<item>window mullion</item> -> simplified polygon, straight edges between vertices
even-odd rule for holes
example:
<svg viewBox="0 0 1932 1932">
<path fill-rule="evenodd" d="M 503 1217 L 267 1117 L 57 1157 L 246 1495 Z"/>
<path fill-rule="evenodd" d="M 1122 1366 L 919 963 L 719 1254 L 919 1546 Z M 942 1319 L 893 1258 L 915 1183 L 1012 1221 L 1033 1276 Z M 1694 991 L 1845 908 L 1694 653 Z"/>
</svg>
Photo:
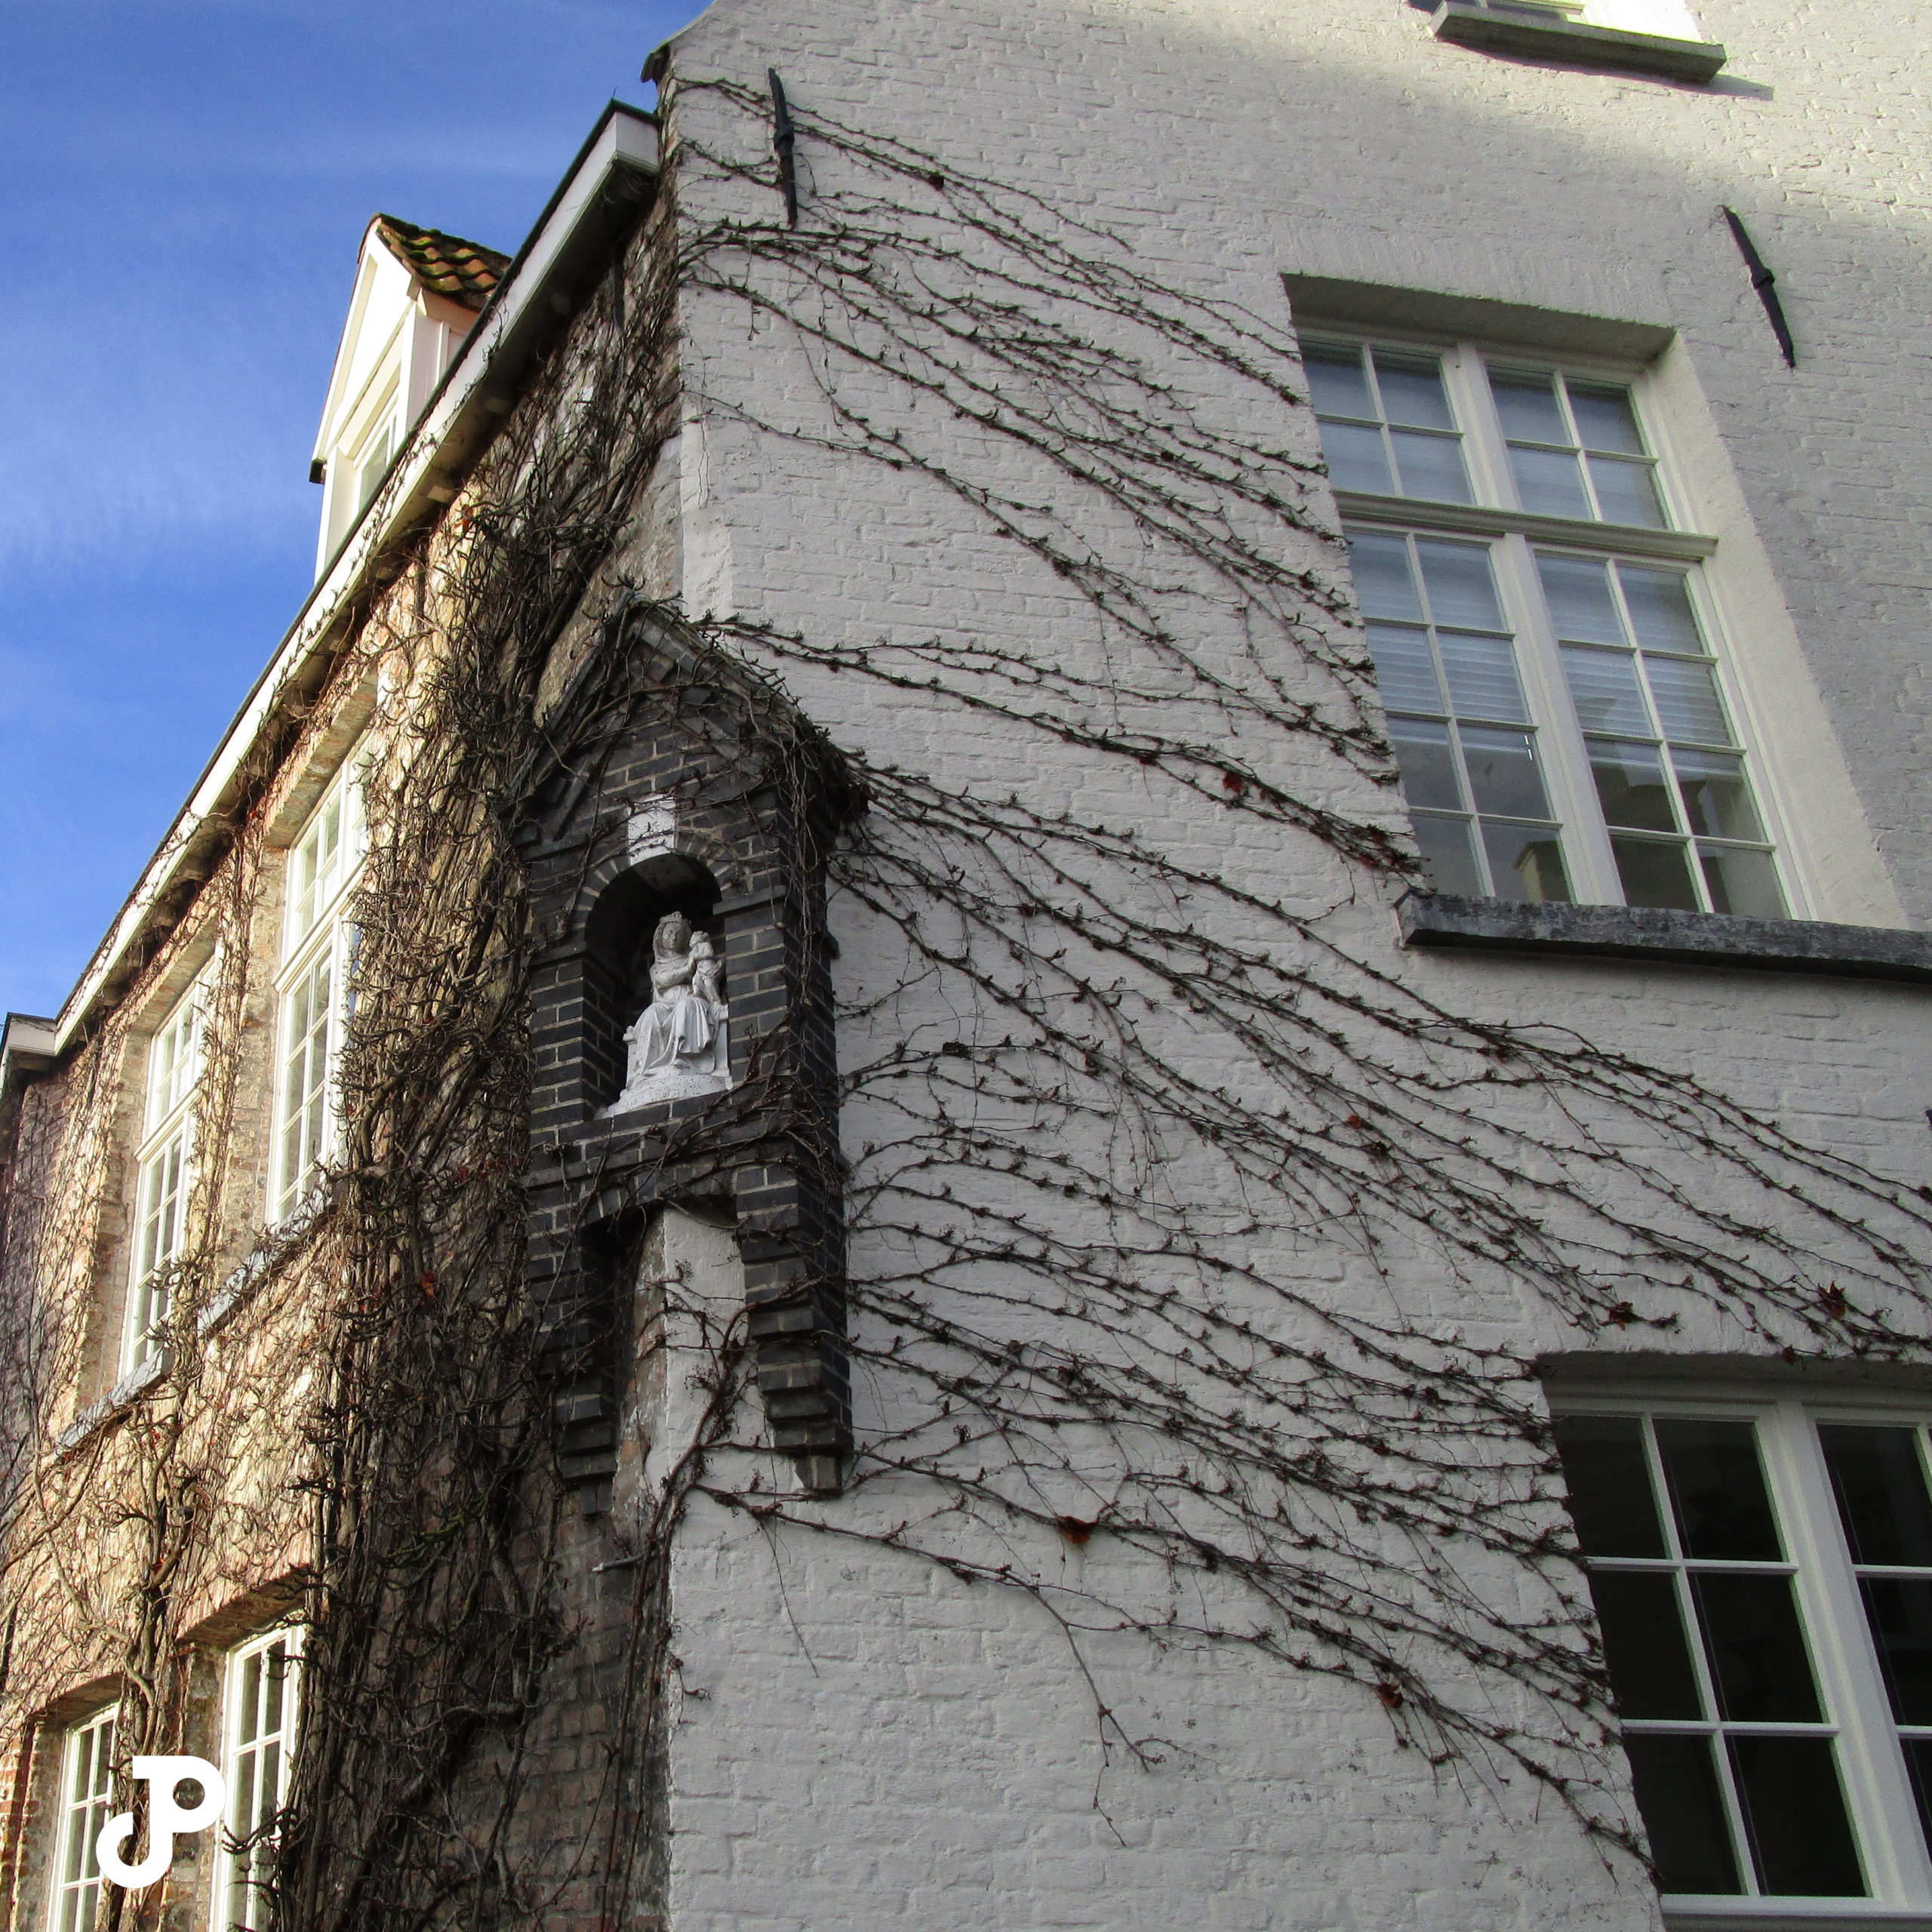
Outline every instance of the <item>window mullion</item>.
<svg viewBox="0 0 1932 1932">
<path fill-rule="evenodd" d="M 1761 1428 L 1765 1461 L 1790 1552 L 1797 1561 L 1800 1607 L 1819 1680 L 1838 1728 L 1838 1761 L 1872 1896 L 1890 1902 L 1932 1904 L 1932 1870 L 1855 1577 L 1838 1526 L 1836 1504 L 1814 1426 L 1799 1403 L 1778 1403 Z"/>
<path fill-rule="evenodd" d="M 1527 538 L 1512 535 L 1499 540 L 1493 551 L 1508 615 L 1516 626 L 1518 663 L 1543 748 L 1542 763 L 1571 869 L 1573 897 L 1580 905 L 1620 903 L 1622 892 L 1598 800 L 1590 786 L 1586 750 L 1563 672 L 1556 639 L 1536 577 L 1534 555 Z"/>
<path fill-rule="evenodd" d="M 1472 346 L 1463 343 L 1442 358 L 1453 409 L 1463 429 L 1465 449 L 1477 503 L 1508 511 L 1516 509 L 1516 498 L 1500 420 L 1497 415 L 1482 357 Z"/>
<path fill-rule="evenodd" d="M 1567 429 L 1586 501 L 1596 521 L 1607 521 L 1601 505 L 1584 445 L 1583 435 L 1571 401 L 1568 374 L 1557 371 L 1553 386 L 1563 420 Z"/>
</svg>

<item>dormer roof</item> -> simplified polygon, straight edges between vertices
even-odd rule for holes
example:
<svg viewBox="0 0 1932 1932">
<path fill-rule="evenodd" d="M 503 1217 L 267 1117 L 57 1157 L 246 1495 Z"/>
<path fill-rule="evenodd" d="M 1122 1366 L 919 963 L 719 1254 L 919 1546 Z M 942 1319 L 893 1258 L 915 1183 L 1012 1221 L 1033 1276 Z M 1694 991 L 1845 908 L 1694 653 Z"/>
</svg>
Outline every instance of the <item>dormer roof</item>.
<svg viewBox="0 0 1932 1932">
<path fill-rule="evenodd" d="M 480 311 L 501 278 L 512 258 L 505 254 L 439 230 L 423 227 L 380 212 L 374 219 L 374 229 L 387 248 L 420 284 L 433 292 L 474 311 Z"/>
<path fill-rule="evenodd" d="M 336 357 L 309 467 L 312 480 L 326 486 L 318 541 L 318 574 L 353 523 L 445 371 L 510 266 L 509 256 L 459 236 L 380 213 L 371 218 L 361 240 L 354 291 Z"/>
</svg>

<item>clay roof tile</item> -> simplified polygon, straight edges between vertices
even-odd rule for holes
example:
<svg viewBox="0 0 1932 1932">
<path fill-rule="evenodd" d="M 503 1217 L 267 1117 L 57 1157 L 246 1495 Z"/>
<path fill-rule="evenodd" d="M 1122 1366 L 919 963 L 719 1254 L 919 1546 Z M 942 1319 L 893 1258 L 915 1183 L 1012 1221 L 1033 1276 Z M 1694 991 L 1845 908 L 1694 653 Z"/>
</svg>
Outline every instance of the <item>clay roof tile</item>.
<svg viewBox="0 0 1932 1932">
<path fill-rule="evenodd" d="M 438 230 L 421 227 L 386 214 L 376 217 L 385 245 L 420 282 L 434 291 L 475 311 L 481 309 L 506 269 L 511 257 L 498 251 Z"/>
</svg>

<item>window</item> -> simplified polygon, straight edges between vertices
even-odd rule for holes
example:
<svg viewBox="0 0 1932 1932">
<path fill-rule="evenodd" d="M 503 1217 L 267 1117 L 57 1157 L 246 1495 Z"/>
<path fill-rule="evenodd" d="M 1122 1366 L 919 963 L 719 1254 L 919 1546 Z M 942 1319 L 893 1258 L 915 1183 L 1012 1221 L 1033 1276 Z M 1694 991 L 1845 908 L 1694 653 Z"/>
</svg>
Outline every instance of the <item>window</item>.
<svg viewBox="0 0 1932 1932">
<path fill-rule="evenodd" d="M 279 1015 L 273 1206 L 275 1219 L 285 1220 L 297 1211 L 334 1146 L 337 1125 L 333 1083 L 344 1026 L 352 1011 L 356 932 L 346 912 L 362 857 L 365 838 L 359 759 L 346 759 L 291 851 L 287 864 L 282 968 L 278 981 Z"/>
<path fill-rule="evenodd" d="M 387 471 L 396 448 L 398 425 L 395 415 L 394 384 L 381 405 L 375 422 L 365 433 L 352 459 L 355 480 L 353 515 L 358 516 L 374 497 Z"/>
<path fill-rule="evenodd" d="M 1778 1401 L 1753 1406 L 1668 1403 L 1558 1412 L 1555 1431 L 1641 1810 L 1668 1906 L 1724 1898 L 1792 1902 L 1866 1898 L 1923 1909 L 1932 1906 L 1932 1512 L 1925 1429 L 1913 1419 Z"/>
<path fill-rule="evenodd" d="M 1503 614 L 1486 545 L 1364 531 L 1350 540 L 1358 592 L 1371 618 L 1370 638 L 1411 816 L 1426 863 L 1441 891 L 1520 900 L 1567 900 L 1571 897 L 1556 823 L 1542 773 L 1538 741 L 1517 669 L 1515 641 Z"/>
<path fill-rule="evenodd" d="M 300 1632 L 285 1629 L 245 1646 L 229 1658 L 224 1709 L 223 1770 L 229 1791 L 229 1814 L 214 1887 L 214 1928 L 219 1932 L 239 1927 L 253 1932 L 268 1921 L 261 1890 L 275 1818 L 287 1801 L 290 1761 L 296 1723 Z"/>
<path fill-rule="evenodd" d="M 111 1706 L 67 1733 L 63 1757 L 60 1826 L 51 1921 L 56 1932 L 92 1932 L 103 1886 L 96 1854 L 98 1835 L 109 1814 L 116 1710 Z"/>
<path fill-rule="evenodd" d="M 1337 488 L 1461 503 L 1473 502 L 1457 429 L 1436 358 L 1382 349 L 1313 344 L 1305 349 L 1305 365 L 1332 478 Z"/>
<path fill-rule="evenodd" d="M 1572 900 L 1773 918 L 1788 911 L 1776 844 L 1726 682 L 1720 626 L 1703 564 L 1716 545 L 1678 527 L 1665 461 L 1645 420 L 1641 380 L 1603 368 L 1534 365 L 1477 349 L 1320 339 L 1303 343 L 1309 388 L 1351 549 L 1358 592 L 1428 881 L 1441 892 L 1532 902 Z"/>
<path fill-rule="evenodd" d="M 205 981 L 198 979 L 179 999 L 149 1044 L 137 1177 L 135 1235 L 123 1364 L 130 1371 L 155 1356 L 165 1343 L 173 1286 L 172 1266 L 181 1242 L 193 1159 L 193 1103 L 201 1070 L 207 993 Z"/>
</svg>

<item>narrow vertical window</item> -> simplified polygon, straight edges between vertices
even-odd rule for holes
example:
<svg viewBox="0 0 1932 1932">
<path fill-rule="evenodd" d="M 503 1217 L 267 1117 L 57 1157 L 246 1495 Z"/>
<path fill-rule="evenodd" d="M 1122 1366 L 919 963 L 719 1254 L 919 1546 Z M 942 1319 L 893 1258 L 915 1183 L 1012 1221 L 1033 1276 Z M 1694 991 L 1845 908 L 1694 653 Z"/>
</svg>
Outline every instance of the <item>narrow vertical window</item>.
<svg viewBox="0 0 1932 1932">
<path fill-rule="evenodd" d="M 334 1147 L 337 1127 L 334 1080 L 352 995 L 356 934 L 346 912 L 366 841 L 358 759 L 351 758 L 334 780 L 291 849 L 288 860 L 281 968 L 278 980 L 275 1142 L 272 1205 L 275 1220 L 285 1220 L 298 1210 Z"/>
<path fill-rule="evenodd" d="M 62 1769 L 60 1822 L 52 1921 L 57 1932 L 93 1932 L 103 1884 L 97 1857 L 97 1838 L 109 1814 L 116 1710 L 111 1707 L 68 1733 Z"/>
<path fill-rule="evenodd" d="M 245 1646 L 229 1658 L 225 1707 L 226 1740 L 223 1768 L 229 1792 L 229 1810 L 215 1890 L 214 1932 L 257 1932 L 269 1921 L 263 1889 L 278 1816 L 286 1802 L 296 1721 L 300 1632 L 285 1629 Z"/>
<path fill-rule="evenodd" d="M 1538 902 L 1569 900 L 1570 888 L 1534 729 L 1518 672 L 1513 636 L 1505 620 L 1485 544 L 1352 530 L 1349 540 L 1354 573 L 1411 816 L 1432 884 L 1438 892 Z"/>
<path fill-rule="evenodd" d="M 1626 904 L 1767 917 L 1782 917 L 1785 906 L 1734 730 L 1717 686 L 1715 663 L 1701 631 L 1684 570 L 1540 552 L 1537 564 Z"/>
<path fill-rule="evenodd" d="M 1932 1847 L 1932 1496 L 1927 1494 L 1925 1432 L 1919 1428 L 1827 1423 L 1818 1432 L 1866 1620 L 1928 1847 Z"/>
<path fill-rule="evenodd" d="M 143 1112 L 143 1137 L 137 1164 L 134 1242 L 123 1367 L 131 1371 L 153 1358 L 165 1344 L 173 1299 L 174 1278 L 193 1171 L 194 1102 L 201 1075 L 208 988 L 205 979 L 197 980 L 179 999 L 149 1044 Z"/>
</svg>

